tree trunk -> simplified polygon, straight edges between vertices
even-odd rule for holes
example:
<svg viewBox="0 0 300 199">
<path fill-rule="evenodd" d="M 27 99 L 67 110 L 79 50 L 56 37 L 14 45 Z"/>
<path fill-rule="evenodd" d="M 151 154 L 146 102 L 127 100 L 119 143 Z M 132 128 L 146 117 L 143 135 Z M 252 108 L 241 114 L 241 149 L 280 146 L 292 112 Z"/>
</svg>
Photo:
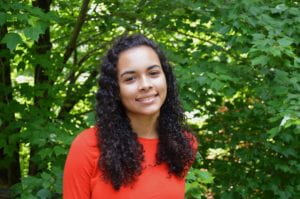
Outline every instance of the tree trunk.
<svg viewBox="0 0 300 199">
<path fill-rule="evenodd" d="M 0 187 L 9 187 L 14 184 L 20 182 L 20 176 L 19 153 L 19 142 L 13 143 L 14 147 L 12 157 L 7 158 L 2 147 L 0 150 L 1 163 L 6 166 L 0 168 Z M 0 87 L 5 89 L 0 92 L 0 102 L 3 106 L 8 105 L 13 101 L 12 88 L 11 79 L 10 56 L 12 56 L 5 44 L 0 44 L 0 50 L 3 54 L 0 57 Z M 12 134 L 18 132 L 11 132 L 7 129 L 11 125 L 10 121 L 15 121 L 13 112 L 8 112 L 5 116 L 1 117 L 2 121 L 0 124 L 0 133 L 4 135 L 4 141 L 8 144 L 8 139 Z M 0 41 L 4 37 L 7 32 L 7 27 L 8 26 L 4 25 L 0 27 Z"/>
<path fill-rule="evenodd" d="M 36 53 L 42 55 L 47 53 L 52 47 L 50 40 L 50 30 L 51 29 L 47 28 L 44 34 L 40 36 L 37 42 L 35 43 Z M 48 82 L 49 84 L 49 78 L 46 72 L 45 67 L 47 66 L 42 66 L 41 64 L 37 64 L 35 67 L 35 72 L 34 79 L 35 87 L 37 87 L 42 84 Z M 50 11 L 50 7 L 52 0 L 37 0 L 32 3 L 34 7 L 37 7 L 41 9 L 46 13 Z M 34 103 L 36 107 L 41 107 L 41 100 L 47 98 L 49 92 L 45 91 L 44 92 L 42 96 L 35 96 L 34 99 Z M 36 163 L 32 161 L 32 158 L 30 158 L 29 169 L 29 175 L 34 175 L 38 172 L 38 168 Z M 30 157 L 34 157 L 36 152 L 34 146 L 32 146 L 30 150 Z"/>
</svg>

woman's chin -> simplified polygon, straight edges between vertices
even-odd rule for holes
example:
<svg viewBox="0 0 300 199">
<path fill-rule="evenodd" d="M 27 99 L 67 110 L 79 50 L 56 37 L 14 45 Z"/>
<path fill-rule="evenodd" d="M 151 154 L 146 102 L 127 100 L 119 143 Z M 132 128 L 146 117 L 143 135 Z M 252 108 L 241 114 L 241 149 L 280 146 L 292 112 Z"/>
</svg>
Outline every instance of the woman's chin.
<svg viewBox="0 0 300 199">
<path fill-rule="evenodd" d="M 154 116 L 158 116 L 160 112 L 160 109 L 156 109 L 158 108 L 154 109 L 147 109 L 135 111 L 129 113 L 130 115 L 143 116 L 150 116 L 148 117 Z"/>
</svg>

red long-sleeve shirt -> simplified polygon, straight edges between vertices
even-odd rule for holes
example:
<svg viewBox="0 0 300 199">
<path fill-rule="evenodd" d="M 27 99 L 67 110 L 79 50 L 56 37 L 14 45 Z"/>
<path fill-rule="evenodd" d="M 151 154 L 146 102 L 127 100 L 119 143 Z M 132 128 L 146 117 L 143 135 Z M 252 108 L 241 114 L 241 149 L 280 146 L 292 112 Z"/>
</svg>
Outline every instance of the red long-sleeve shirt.
<svg viewBox="0 0 300 199">
<path fill-rule="evenodd" d="M 169 176 L 166 164 L 162 164 L 157 166 L 153 166 L 155 163 L 155 156 L 157 149 L 158 139 L 154 139 L 138 138 L 139 142 L 144 146 L 144 161 L 142 166 L 146 166 L 137 180 L 132 186 L 121 187 L 119 191 L 115 191 L 112 187 L 112 185 L 102 180 L 100 170 L 98 169 L 99 151 L 97 145 L 96 128 L 90 128 L 79 134 L 73 142 L 70 149 L 65 165 L 63 183 L 63 198 L 66 199 L 142 199 L 183 199 L 185 190 L 185 180 L 173 176 Z"/>
</svg>

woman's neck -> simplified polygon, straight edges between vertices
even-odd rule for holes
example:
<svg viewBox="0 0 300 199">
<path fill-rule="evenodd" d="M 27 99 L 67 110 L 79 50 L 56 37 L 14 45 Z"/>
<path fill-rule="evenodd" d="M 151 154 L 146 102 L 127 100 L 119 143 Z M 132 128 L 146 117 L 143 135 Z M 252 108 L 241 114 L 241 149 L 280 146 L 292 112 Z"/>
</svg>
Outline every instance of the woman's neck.
<svg viewBox="0 0 300 199">
<path fill-rule="evenodd" d="M 128 116 L 130 120 L 132 128 L 135 133 L 137 133 L 138 137 L 147 138 L 158 138 L 157 130 L 156 129 L 157 125 L 157 121 L 159 114 L 159 113 L 154 115 L 148 116 L 150 115 L 138 115 L 130 113 L 127 113 Z"/>
</svg>

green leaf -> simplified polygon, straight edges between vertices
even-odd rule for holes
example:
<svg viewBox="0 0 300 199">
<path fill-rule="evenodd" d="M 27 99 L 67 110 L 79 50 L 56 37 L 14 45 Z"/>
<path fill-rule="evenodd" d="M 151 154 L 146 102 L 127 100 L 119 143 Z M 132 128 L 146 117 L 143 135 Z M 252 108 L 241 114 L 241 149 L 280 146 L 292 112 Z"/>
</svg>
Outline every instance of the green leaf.
<svg viewBox="0 0 300 199">
<path fill-rule="evenodd" d="M 5 43 L 10 50 L 11 51 L 13 51 L 16 47 L 18 44 L 22 43 L 22 39 L 19 34 L 15 33 L 7 33 L 1 41 L 1 43 Z"/>
<path fill-rule="evenodd" d="M 38 40 L 40 34 L 42 34 L 44 32 L 40 26 L 39 25 L 35 25 L 37 26 L 25 28 L 23 31 L 26 37 L 28 37 L 33 40 L 36 41 Z"/>
<path fill-rule="evenodd" d="M 188 171 L 187 180 L 192 181 L 196 180 L 196 177 L 194 172 L 190 171 L 189 173 Z"/>
<path fill-rule="evenodd" d="M 20 23 L 24 23 L 27 24 L 28 23 L 29 15 L 27 13 L 23 13 L 21 14 L 16 14 L 14 15 Z"/>
<path fill-rule="evenodd" d="M 261 40 L 265 38 L 265 35 L 260 33 L 254 33 L 256 34 L 252 34 L 253 38 L 254 41 L 259 40 Z"/>
<path fill-rule="evenodd" d="M 42 9 L 41 9 L 37 7 L 26 7 L 26 10 L 32 14 L 36 16 L 43 17 L 45 16 L 45 14 Z"/>
<path fill-rule="evenodd" d="M 297 118 L 293 118 L 289 120 L 284 124 L 284 128 L 288 128 L 293 125 L 298 126 L 299 128 L 300 124 L 300 119 Z"/>
<path fill-rule="evenodd" d="M 291 198 L 291 193 L 290 193 L 286 191 L 279 191 L 279 193 L 280 199 L 287 199 Z"/>
<path fill-rule="evenodd" d="M 43 149 L 39 151 L 39 154 L 43 160 L 44 159 L 47 157 L 51 156 L 52 154 L 52 152 L 53 150 L 49 148 L 44 148 L 46 149 Z"/>
<path fill-rule="evenodd" d="M 300 68 L 300 58 L 298 57 L 294 57 L 294 63 L 293 67 L 298 68 Z"/>
<path fill-rule="evenodd" d="M 5 24 L 6 21 L 9 17 L 9 15 L 5 13 L 1 12 L 0 13 L 0 25 L 1 27 L 4 23 Z"/>
<path fill-rule="evenodd" d="M 211 84 L 211 88 L 216 89 L 214 90 L 218 91 L 224 87 L 224 85 L 221 81 L 214 79 L 216 80 L 213 80 Z"/>
<path fill-rule="evenodd" d="M 95 124 L 95 113 L 94 112 L 90 112 L 86 114 L 86 116 L 85 121 L 88 126 L 93 126 L 91 125 Z"/>
<path fill-rule="evenodd" d="M 285 172 L 290 172 L 291 170 L 290 166 L 285 164 L 276 164 L 275 167 L 275 169 L 284 171 Z"/>
<path fill-rule="evenodd" d="M 45 180 L 49 181 L 53 178 L 52 177 L 49 173 L 43 172 L 41 175 L 42 179 Z"/>
<path fill-rule="evenodd" d="M 286 157 L 291 157 L 289 156 L 297 157 L 297 151 L 294 150 L 296 149 L 290 148 L 283 148 L 280 152 Z"/>
<path fill-rule="evenodd" d="M 268 49 L 268 53 L 269 52 L 275 57 L 281 57 L 281 50 L 277 47 L 271 47 Z"/>
<path fill-rule="evenodd" d="M 198 174 L 199 174 L 199 179 L 201 182 L 206 184 L 213 183 L 214 178 L 210 172 L 206 171 L 204 171 L 200 170 Z"/>
<path fill-rule="evenodd" d="M 272 13 L 275 13 L 273 14 L 277 13 L 281 13 L 287 10 L 288 9 L 286 5 L 284 4 L 280 4 L 275 7 L 276 8 L 271 9 Z"/>
<path fill-rule="evenodd" d="M 279 95 L 284 95 L 288 94 L 288 88 L 284 86 L 278 86 L 274 88 L 274 94 Z"/>
<path fill-rule="evenodd" d="M 226 87 L 224 90 L 224 92 L 225 96 L 229 97 L 235 94 L 235 90 L 234 89 L 230 87 Z"/>
<path fill-rule="evenodd" d="M 285 47 L 290 46 L 293 42 L 293 40 L 291 38 L 285 37 L 280 39 L 279 38 L 278 42 L 281 46 Z"/>
<path fill-rule="evenodd" d="M 262 65 L 263 66 L 267 64 L 269 60 L 269 57 L 265 56 L 266 55 L 262 55 L 258 57 L 257 57 L 252 60 L 251 61 L 252 65 Z"/>
<path fill-rule="evenodd" d="M 65 149 L 60 146 L 56 146 L 54 147 L 54 151 L 56 155 L 57 156 L 58 156 L 62 154 L 65 154 L 66 153 Z"/>
<path fill-rule="evenodd" d="M 220 74 L 219 77 L 221 79 L 225 81 L 232 81 L 233 79 L 233 78 L 229 76 L 224 74 Z"/>
<path fill-rule="evenodd" d="M 207 83 L 207 78 L 205 76 L 201 76 L 197 78 L 198 82 L 201 86 Z"/>
<path fill-rule="evenodd" d="M 223 199 L 233 199 L 234 197 L 233 193 L 229 192 L 226 192 L 222 193 L 222 194 L 220 198 Z"/>
<path fill-rule="evenodd" d="M 277 136 L 280 131 L 280 128 L 279 127 L 275 127 L 270 130 L 266 132 L 270 135 L 271 139 L 272 138 L 276 136 L 276 134 Z"/>
<path fill-rule="evenodd" d="M 51 197 L 51 192 L 47 189 L 42 189 L 37 192 L 37 196 L 42 199 L 52 198 Z"/>
</svg>

